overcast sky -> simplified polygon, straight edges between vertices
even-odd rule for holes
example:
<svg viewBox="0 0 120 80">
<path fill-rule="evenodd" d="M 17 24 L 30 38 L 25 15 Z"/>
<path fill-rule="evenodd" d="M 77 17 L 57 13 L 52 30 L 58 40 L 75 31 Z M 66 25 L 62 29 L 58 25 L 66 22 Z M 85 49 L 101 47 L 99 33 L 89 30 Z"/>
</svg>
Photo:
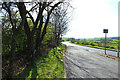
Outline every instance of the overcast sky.
<svg viewBox="0 0 120 80">
<path fill-rule="evenodd" d="M 72 0 L 71 3 L 75 9 L 74 10 L 73 18 L 71 22 L 69 24 L 69 33 L 68 31 L 66 35 L 64 35 L 64 37 L 68 37 L 83 38 L 90 38 L 99 37 L 103 37 L 106 35 L 103 33 L 103 29 L 108 29 L 109 31 L 107 35 L 109 37 L 113 37 L 118 36 L 118 3 L 120 0 Z"/>
</svg>

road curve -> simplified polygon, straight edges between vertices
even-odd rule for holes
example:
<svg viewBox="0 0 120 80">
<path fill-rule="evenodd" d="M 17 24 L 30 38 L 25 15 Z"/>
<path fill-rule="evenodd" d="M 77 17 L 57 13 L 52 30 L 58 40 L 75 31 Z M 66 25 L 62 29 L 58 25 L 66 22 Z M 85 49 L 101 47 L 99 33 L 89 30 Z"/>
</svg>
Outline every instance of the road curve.
<svg viewBox="0 0 120 80">
<path fill-rule="evenodd" d="M 91 51 L 92 50 L 82 48 L 77 46 L 77 45 L 69 43 L 70 42 L 63 42 L 63 44 L 65 44 L 67 48 L 67 49 L 64 55 L 64 63 L 66 75 L 66 78 L 118 78 L 118 61 L 108 58 L 101 56 L 97 54 L 95 53 L 97 52 Z"/>
</svg>

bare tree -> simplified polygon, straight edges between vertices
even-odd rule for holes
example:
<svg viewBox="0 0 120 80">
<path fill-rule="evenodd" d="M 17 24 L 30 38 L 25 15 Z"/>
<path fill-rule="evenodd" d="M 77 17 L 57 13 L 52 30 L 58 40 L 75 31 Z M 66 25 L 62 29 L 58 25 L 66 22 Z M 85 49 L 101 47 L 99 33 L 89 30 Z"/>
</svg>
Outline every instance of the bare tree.
<svg viewBox="0 0 120 80">
<path fill-rule="evenodd" d="M 70 4 L 67 2 L 63 4 L 62 4 L 56 8 L 52 14 L 52 19 L 50 20 L 51 22 L 50 23 L 54 26 L 53 29 L 54 36 L 56 44 L 58 45 L 62 36 L 68 31 L 68 23 L 69 23 L 71 19 L 70 20 L 70 15 L 68 13 L 68 9 L 72 7 L 71 6 L 67 4 Z"/>
</svg>

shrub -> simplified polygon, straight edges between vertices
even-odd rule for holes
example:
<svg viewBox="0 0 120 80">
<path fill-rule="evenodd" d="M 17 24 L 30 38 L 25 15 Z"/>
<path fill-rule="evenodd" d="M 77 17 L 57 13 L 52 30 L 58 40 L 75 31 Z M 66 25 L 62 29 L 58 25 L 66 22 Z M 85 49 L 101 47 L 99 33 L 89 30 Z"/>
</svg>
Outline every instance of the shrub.
<svg viewBox="0 0 120 80">
<path fill-rule="evenodd" d="M 106 48 L 109 48 L 109 46 L 106 46 Z"/>
<path fill-rule="evenodd" d="M 75 40 L 71 40 L 72 43 L 75 43 Z"/>
<path fill-rule="evenodd" d="M 78 42 L 77 40 L 77 44 L 80 44 L 79 40 Z"/>
<path fill-rule="evenodd" d="M 110 47 L 112 49 L 116 49 L 114 47 Z"/>
<path fill-rule="evenodd" d="M 95 44 L 91 43 L 92 46 L 95 46 Z"/>
</svg>

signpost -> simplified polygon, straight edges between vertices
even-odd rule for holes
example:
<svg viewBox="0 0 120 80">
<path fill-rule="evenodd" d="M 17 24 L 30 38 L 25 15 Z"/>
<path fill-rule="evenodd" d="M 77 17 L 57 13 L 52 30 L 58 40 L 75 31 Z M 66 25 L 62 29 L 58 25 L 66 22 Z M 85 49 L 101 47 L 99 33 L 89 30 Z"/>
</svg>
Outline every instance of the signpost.
<svg viewBox="0 0 120 80">
<path fill-rule="evenodd" d="M 119 53 L 120 47 L 120 37 L 118 35 L 118 50 L 117 57 L 119 57 Z"/>
<path fill-rule="evenodd" d="M 103 33 L 105 33 L 105 56 L 106 54 L 106 36 L 107 38 L 108 29 L 103 29 Z"/>
</svg>

